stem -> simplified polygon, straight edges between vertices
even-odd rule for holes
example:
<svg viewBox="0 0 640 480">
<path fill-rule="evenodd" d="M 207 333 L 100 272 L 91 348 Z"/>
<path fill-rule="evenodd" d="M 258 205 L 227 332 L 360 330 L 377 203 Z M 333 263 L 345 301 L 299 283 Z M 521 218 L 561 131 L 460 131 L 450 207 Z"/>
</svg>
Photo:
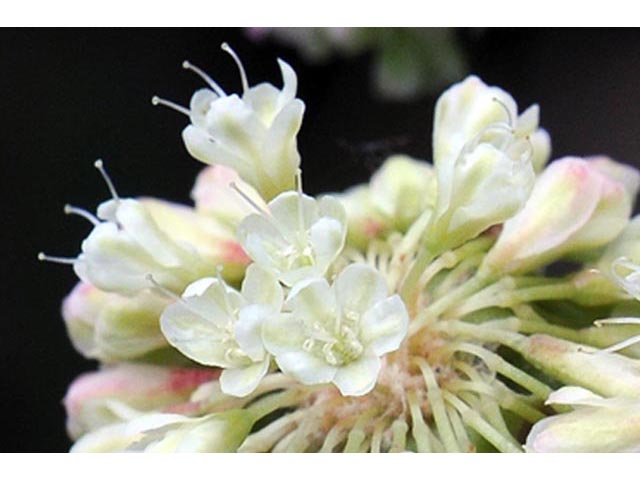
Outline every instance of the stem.
<svg viewBox="0 0 640 480">
<path fill-rule="evenodd" d="M 503 435 L 493 427 L 475 411 L 470 408 L 455 396 L 448 392 L 444 392 L 444 398 L 449 403 L 461 414 L 463 422 L 483 437 L 501 452 L 508 453 L 518 453 L 522 452 L 521 448 L 510 439 Z"/>
<path fill-rule="evenodd" d="M 457 350 L 463 351 L 477 356 L 483 360 L 487 366 L 525 388 L 540 399 L 545 400 L 553 390 L 542 382 L 511 364 L 498 355 L 480 346 L 466 343 L 455 346 Z"/>
<path fill-rule="evenodd" d="M 432 327 L 435 329 L 442 332 L 450 336 L 455 336 L 457 335 L 488 343 L 498 343 L 509 347 L 515 350 L 519 347 L 520 343 L 528 337 L 518 333 L 492 327 L 485 325 L 476 325 L 461 321 L 452 320 L 445 322 L 440 322 Z M 507 319 L 512 321 L 517 326 L 517 318 Z"/>
<path fill-rule="evenodd" d="M 304 396 L 304 392 L 297 390 L 289 390 L 283 392 L 271 394 L 258 400 L 246 409 L 253 415 L 253 417 L 256 421 L 261 418 L 279 409 L 292 406 L 298 403 L 299 399 Z"/>
<path fill-rule="evenodd" d="M 412 435 L 416 442 L 416 448 L 418 453 L 429 453 L 433 451 L 431 445 L 429 428 L 424 421 L 424 417 L 415 391 L 410 391 L 407 395 L 412 422 Z"/>
<path fill-rule="evenodd" d="M 406 305 L 409 310 L 410 315 L 414 314 L 417 307 L 417 303 L 419 292 L 418 285 L 421 277 L 428 264 L 433 260 L 437 254 L 436 252 L 423 248 L 414 262 L 409 271 L 403 280 L 400 289 L 400 294 Z"/>
<path fill-rule="evenodd" d="M 396 419 L 392 424 L 391 428 L 392 432 L 392 444 L 389 453 L 398 453 L 406 451 L 406 438 L 408 430 L 408 426 L 405 420 L 401 419 Z"/>
<path fill-rule="evenodd" d="M 443 398 L 443 394 L 437 383 L 435 376 L 431 368 L 423 358 L 413 357 L 423 375 L 424 381 L 427 388 L 427 398 L 432 410 L 437 430 L 440 434 L 441 439 L 447 452 L 460 452 L 460 448 L 457 442 L 447 415 Z"/>
<path fill-rule="evenodd" d="M 304 417 L 307 412 L 304 410 L 297 410 L 278 419 L 256 432 L 248 436 L 238 450 L 238 452 L 245 453 L 260 453 L 270 451 L 276 443 L 295 429 L 298 421 Z"/>
</svg>

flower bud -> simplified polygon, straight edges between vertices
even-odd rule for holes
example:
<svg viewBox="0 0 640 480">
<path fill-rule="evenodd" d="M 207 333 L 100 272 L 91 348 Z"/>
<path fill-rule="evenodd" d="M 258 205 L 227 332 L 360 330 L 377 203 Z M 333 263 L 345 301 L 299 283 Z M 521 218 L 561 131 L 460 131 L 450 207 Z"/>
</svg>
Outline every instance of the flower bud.
<svg viewBox="0 0 640 480">
<path fill-rule="evenodd" d="M 432 209 L 435 204 L 437 187 L 435 175 L 431 166 L 425 162 L 417 160 L 405 155 L 394 155 L 386 160 L 382 166 L 373 176 L 370 183 L 371 201 L 373 205 L 393 229 L 404 233 L 416 219 L 427 209 Z"/>
<path fill-rule="evenodd" d="M 286 62 L 278 60 L 284 84 L 281 90 L 266 82 L 249 88 L 245 83 L 242 96 L 235 94 L 228 95 L 215 85 L 216 91 L 205 89 L 197 91 L 191 99 L 190 110 L 191 125 L 185 128 L 182 135 L 187 149 L 193 157 L 207 164 L 222 164 L 233 168 L 266 199 L 270 200 L 280 193 L 294 188 L 295 176 L 300 164 L 300 156 L 297 150 L 296 137 L 302 122 L 304 103 L 296 98 L 297 80 L 295 72 Z M 195 69 L 186 62 L 185 68 Z"/>
<path fill-rule="evenodd" d="M 518 352 L 539 369 L 566 384 L 582 386 L 604 396 L 616 396 L 637 397 L 640 390 L 640 360 L 631 359 L 620 354 L 601 352 L 596 349 L 546 335 L 538 334 L 529 337 L 516 346 Z"/>
<path fill-rule="evenodd" d="M 169 303 L 167 299 L 148 291 L 143 291 L 130 298 L 118 294 L 104 292 L 87 283 L 79 282 L 69 295 L 65 299 L 62 306 L 62 315 L 70 338 L 75 348 L 86 357 L 103 361 L 114 361 L 138 358 L 146 354 L 168 346 L 159 326 L 159 319 L 162 312 Z"/>
<path fill-rule="evenodd" d="M 551 404 L 570 405 L 574 407 L 573 411 L 545 418 L 534 425 L 526 440 L 525 451 L 535 453 L 585 453 L 608 452 L 636 452 L 640 450 L 640 400 L 636 398 L 604 398 L 580 387 L 564 387 L 550 395 L 546 403 Z"/>
<path fill-rule="evenodd" d="M 614 267 L 619 258 L 624 258 L 636 264 L 640 264 L 640 216 L 634 216 L 628 223 L 622 231 L 605 249 L 601 256 L 596 263 L 597 268 L 605 275 L 614 281 L 619 281 L 619 276 Z"/>
<path fill-rule="evenodd" d="M 344 192 L 334 195 L 340 202 L 343 206 L 346 212 L 347 224 L 347 231 L 346 244 L 364 251 L 373 239 L 380 238 L 384 238 L 391 230 L 387 220 L 374 206 L 371 197 L 371 192 L 370 185 L 362 184 L 350 188 Z"/>
<path fill-rule="evenodd" d="M 125 408 L 117 408 L 122 404 L 131 409 L 139 411 L 148 411 L 166 408 L 187 402 L 192 392 L 203 383 L 216 379 L 219 372 L 213 369 L 166 368 L 140 364 L 121 364 L 95 372 L 81 375 L 71 384 L 64 399 L 64 404 L 67 415 L 67 429 L 71 437 L 75 439 L 86 433 L 106 425 L 122 421 Z"/>
<path fill-rule="evenodd" d="M 616 237 L 626 225 L 631 209 L 631 200 L 623 184 L 605 175 L 587 161 L 573 157 L 566 157 L 551 164 L 537 179 L 530 197 L 521 211 L 505 223 L 500 237 L 485 259 L 483 267 L 506 273 L 523 273 L 547 264 L 565 255 L 591 250 L 605 245 Z"/>
<path fill-rule="evenodd" d="M 532 106 L 519 116 L 516 103 L 508 93 L 497 87 L 489 87 L 476 76 L 470 76 L 463 81 L 454 85 L 445 91 L 438 100 L 435 113 L 433 139 L 434 163 L 438 169 L 441 164 L 451 164 L 459 157 L 464 147 L 489 126 L 506 123 L 520 139 L 542 131 L 538 129 L 539 109 L 537 105 Z M 535 136 L 538 147 L 534 150 L 535 164 L 538 167 L 545 164 L 549 150 L 548 145 L 548 135 L 540 134 Z"/>
<path fill-rule="evenodd" d="M 164 453 L 183 452 L 198 453 L 235 452 L 247 436 L 253 424 L 253 416 L 247 410 L 229 410 L 222 413 L 216 413 L 198 418 L 192 418 L 176 414 L 168 414 L 154 413 L 135 418 L 129 421 L 105 426 L 86 435 L 73 445 L 71 452 L 96 453 L 125 451 L 132 452 L 149 452 Z"/>
<path fill-rule="evenodd" d="M 247 216 L 256 212 L 250 203 L 239 194 L 231 185 L 234 185 L 253 202 L 265 210 L 266 204 L 254 188 L 242 180 L 235 170 L 223 165 L 215 165 L 204 168 L 198 176 L 191 194 L 195 204 L 196 211 L 202 214 L 211 216 L 216 220 L 235 230 L 240 222 Z"/>
</svg>

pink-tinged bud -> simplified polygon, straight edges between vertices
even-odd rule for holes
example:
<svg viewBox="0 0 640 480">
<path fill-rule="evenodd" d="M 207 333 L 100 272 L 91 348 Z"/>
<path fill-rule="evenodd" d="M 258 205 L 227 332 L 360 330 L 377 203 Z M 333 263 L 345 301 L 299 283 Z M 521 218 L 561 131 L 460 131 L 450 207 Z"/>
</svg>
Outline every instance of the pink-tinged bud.
<svg viewBox="0 0 640 480">
<path fill-rule="evenodd" d="M 335 194 L 335 198 L 337 198 L 345 209 L 347 216 L 347 235 L 346 244 L 364 251 L 372 240 L 378 238 L 384 238 L 391 230 L 388 220 L 374 207 L 371 197 L 371 193 L 369 185 L 359 185 L 349 189 L 343 193 Z"/>
<path fill-rule="evenodd" d="M 632 200 L 624 184 L 608 176 L 590 162 L 574 157 L 566 157 L 552 163 L 537 179 L 530 197 L 521 211 L 505 222 L 503 230 L 498 240 L 485 259 L 484 268 L 509 273 L 523 273 L 548 264 L 566 255 L 578 253 L 604 246 L 615 238 L 627 223 L 631 210 Z"/>
<path fill-rule="evenodd" d="M 159 321 L 161 313 L 170 302 L 167 298 L 147 290 L 130 297 L 105 292 L 88 283 L 79 282 L 64 300 L 62 306 L 62 315 L 70 338 L 75 348 L 86 357 L 103 361 L 115 361 L 133 359 L 169 346 L 160 330 Z"/>
<path fill-rule="evenodd" d="M 200 172 L 197 178 L 191 195 L 195 203 L 195 207 L 198 212 L 210 216 L 235 230 L 241 221 L 247 216 L 257 211 L 247 199 L 243 198 L 239 191 L 245 195 L 258 206 L 265 210 L 267 209 L 266 203 L 254 188 L 242 180 L 235 170 L 223 165 L 215 165 L 206 168 Z"/>
<path fill-rule="evenodd" d="M 633 202 L 634 202 L 640 188 L 640 171 L 634 167 L 616 161 L 606 156 L 595 156 L 586 158 L 590 164 L 602 173 L 612 179 L 622 183 Z"/>
<path fill-rule="evenodd" d="M 217 379 L 219 371 L 215 369 L 166 368 L 140 364 L 122 364 L 95 372 L 82 375 L 71 384 L 63 401 L 67 414 L 67 429 L 71 437 L 75 439 L 88 432 L 108 424 L 124 420 L 122 411 L 135 411 L 168 410 L 188 401 L 191 394 L 203 383 Z"/>
<path fill-rule="evenodd" d="M 636 398 L 604 398 L 580 387 L 564 387 L 550 395 L 546 403 L 551 404 L 569 405 L 575 407 L 573 411 L 545 418 L 534 425 L 526 440 L 525 451 L 533 453 L 569 453 L 636 452 L 640 451 L 640 400 Z"/>
</svg>

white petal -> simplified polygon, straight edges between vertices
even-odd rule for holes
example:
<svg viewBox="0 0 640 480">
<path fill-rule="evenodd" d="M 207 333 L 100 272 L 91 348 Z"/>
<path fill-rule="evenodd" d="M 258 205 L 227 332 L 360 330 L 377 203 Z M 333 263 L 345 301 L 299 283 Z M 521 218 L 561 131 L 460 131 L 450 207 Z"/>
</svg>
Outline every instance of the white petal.
<svg viewBox="0 0 640 480">
<path fill-rule="evenodd" d="M 168 342 L 186 356 L 199 363 L 206 365 L 225 367 L 234 367 L 225 357 L 226 348 L 221 342 L 223 334 L 218 325 L 201 317 L 185 307 L 182 303 L 176 303 L 166 308 L 160 319 L 161 330 Z"/>
<path fill-rule="evenodd" d="M 274 308 L 268 305 L 249 305 L 239 310 L 238 319 L 234 326 L 234 338 L 242 350 L 254 361 L 258 361 L 263 359 L 265 354 L 261 333 L 262 325 L 266 319 L 276 316 L 279 312 L 275 311 Z"/>
<path fill-rule="evenodd" d="M 243 397 L 253 392 L 267 372 L 270 361 L 270 357 L 266 357 L 263 361 L 250 364 L 249 366 L 229 369 L 225 369 L 220 376 L 220 385 L 223 392 L 229 395 L 239 397 Z"/>
<path fill-rule="evenodd" d="M 382 301 L 387 297 L 388 291 L 386 282 L 381 274 L 371 267 L 365 264 L 351 264 L 342 271 L 337 277 L 333 286 L 333 289 L 337 298 L 338 304 L 343 311 L 352 311 L 361 315 L 378 302 Z"/>
<path fill-rule="evenodd" d="M 262 327 L 262 340 L 267 351 L 276 356 L 283 354 L 302 350 L 303 344 L 307 337 L 307 335 L 300 320 L 292 315 L 285 314 L 277 317 L 270 317 L 265 320 Z"/>
<path fill-rule="evenodd" d="M 276 357 L 277 364 L 284 373 L 292 376 L 305 385 L 313 385 L 331 382 L 336 374 L 337 368 L 328 364 L 323 360 L 311 354 L 303 351 L 284 353 Z"/>
<path fill-rule="evenodd" d="M 291 309 L 295 317 L 300 320 L 304 319 L 310 324 L 317 322 L 323 324 L 332 323 L 338 314 L 336 301 L 329 285 L 324 278 L 310 280 L 305 282 L 302 288 L 293 287 L 294 293 L 290 295 L 286 303 L 287 308 Z"/>
<path fill-rule="evenodd" d="M 365 353 L 357 360 L 339 368 L 333 380 L 333 382 L 339 389 L 343 395 L 352 396 L 358 396 L 363 395 L 372 390 L 375 385 L 381 366 L 381 362 L 377 355 L 370 353 Z"/>
<path fill-rule="evenodd" d="M 387 299 L 377 303 L 365 313 L 362 317 L 360 325 L 360 338 L 364 345 L 368 345 L 376 355 L 381 355 L 396 350 L 400 345 L 407 333 L 409 320 L 407 311 L 405 305 L 397 294 Z"/>
<path fill-rule="evenodd" d="M 344 224 L 342 224 L 337 220 L 332 218 L 324 217 L 315 222 L 311 228 L 309 233 L 310 241 L 314 255 L 318 272 L 321 275 L 325 273 L 330 265 L 340 253 L 343 249 L 346 237 L 346 229 Z"/>
<path fill-rule="evenodd" d="M 251 304 L 267 304 L 273 306 L 276 310 L 280 310 L 283 300 L 283 290 L 274 274 L 256 264 L 252 264 L 247 268 L 241 291 L 244 298 Z"/>
<path fill-rule="evenodd" d="M 312 197 L 292 191 L 286 191 L 270 201 L 268 205 L 275 221 L 288 239 L 295 241 L 299 232 L 306 232 L 318 218 L 318 209 L 316 201 Z"/>
</svg>

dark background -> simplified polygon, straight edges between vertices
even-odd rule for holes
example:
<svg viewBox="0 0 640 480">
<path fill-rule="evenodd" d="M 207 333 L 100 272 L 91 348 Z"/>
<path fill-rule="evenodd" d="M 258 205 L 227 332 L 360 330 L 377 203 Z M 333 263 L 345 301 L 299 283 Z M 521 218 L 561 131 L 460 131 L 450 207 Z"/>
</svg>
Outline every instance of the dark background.
<svg viewBox="0 0 640 480">
<path fill-rule="evenodd" d="M 93 209 L 109 194 L 91 163 L 102 156 L 121 196 L 152 195 L 186 203 L 195 174 L 202 167 L 185 152 L 179 133 L 188 119 L 172 111 L 152 107 L 149 100 L 154 93 L 186 105 L 193 90 L 203 85 L 195 75 L 182 71 L 180 64 L 186 57 L 212 74 L 229 91 L 241 89 L 234 63 L 218 47 L 226 39 L 242 57 L 252 84 L 267 80 L 281 85 L 275 58 L 281 56 L 291 63 L 299 75 L 299 95 L 308 105 L 298 144 L 303 158 L 305 189 L 312 193 L 341 189 L 367 178 L 388 152 L 398 150 L 429 159 L 434 95 L 403 103 L 384 102 L 371 94 L 369 78 L 370 55 L 336 60 L 326 66 L 307 66 L 293 50 L 270 43 L 251 44 L 238 29 L 154 29 L 126 30 L 6 29 L 0 31 L 0 175 L 2 250 L 0 329 L 0 451 L 64 451 L 69 448 L 61 400 L 70 381 L 81 372 L 95 368 L 95 363 L 83 359 L 69 344 L 59 312 L 60 301 L 76 282 L 71 268 L 36 262 L 37 251 L 74 256 L 90 225 L 77 217 L 65 217 L 61 208 L 67 202 Z M 522 108 L 536 101 L 542 107 L 541 123 L 552 135 L 554 157 L 603 153 L 636 166 L 640 161 L 640 30 L 616 30 L 462 29 L 456 33 L 472 72 L 510 92 Z"/>
</svg>

